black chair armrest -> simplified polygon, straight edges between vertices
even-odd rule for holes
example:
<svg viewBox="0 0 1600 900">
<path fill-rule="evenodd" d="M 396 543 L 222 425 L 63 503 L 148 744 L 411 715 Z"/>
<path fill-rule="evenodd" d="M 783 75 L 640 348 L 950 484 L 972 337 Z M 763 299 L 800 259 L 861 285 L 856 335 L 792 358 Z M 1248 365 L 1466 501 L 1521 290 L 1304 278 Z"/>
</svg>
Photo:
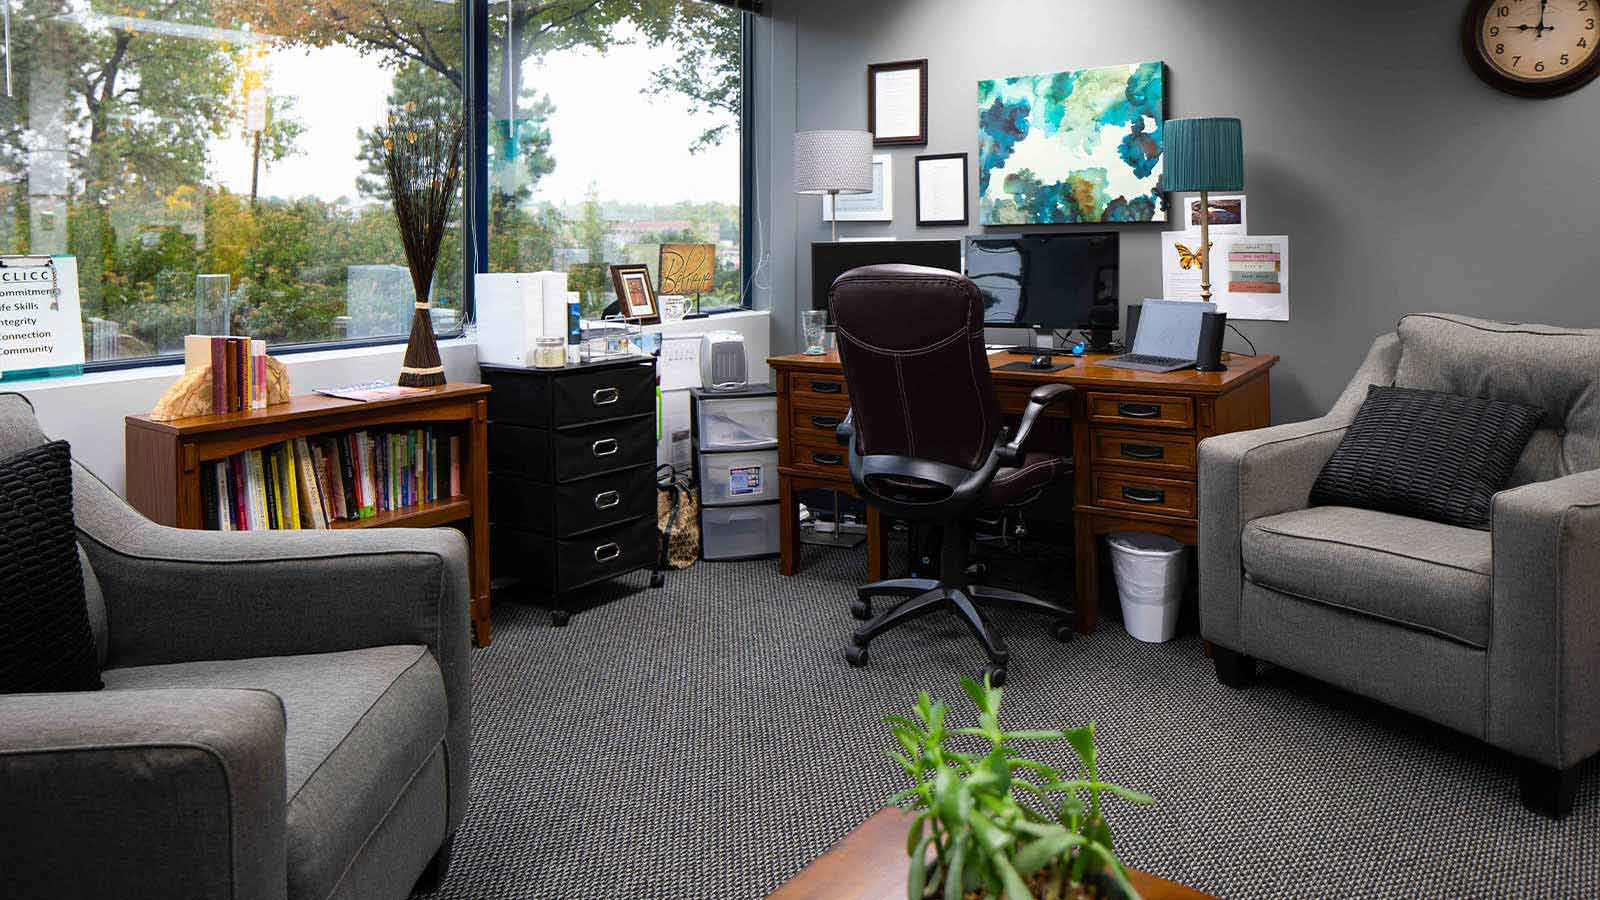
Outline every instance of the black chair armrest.
<svg viewBox="0 0 1600 900">
<path fill-rule="evenodd" d="M 837 442 L 842 446 L 846 446 L 850 445 L 853 439 L 854 432 L 853 417 L 853 408 L 848 410 L 844 420 L 835 428 L 836 438 Z"/>
<path fill-rule="evenodd" d="M 1029 404 L 1025 410 L 1015 436 L 999 450 L 1001 464 L 1008 467 L 1020 466 L 1024 458 L 1023 447 L 1037 420 L 1047 407 L 1075 392 L 1075 388 L 1071 385 L 1059 383 L 1052 383 L 1036 387 L 1030 395 Z"/>
</svg>

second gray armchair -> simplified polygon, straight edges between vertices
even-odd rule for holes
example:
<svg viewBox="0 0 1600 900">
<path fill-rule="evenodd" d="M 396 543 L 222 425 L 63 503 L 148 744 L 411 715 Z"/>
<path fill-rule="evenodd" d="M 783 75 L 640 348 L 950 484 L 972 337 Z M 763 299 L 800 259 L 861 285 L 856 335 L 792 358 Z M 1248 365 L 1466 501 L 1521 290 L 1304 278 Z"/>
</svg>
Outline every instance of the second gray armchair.
<svg viewBox="0 0 1600 900">
<path fill-rule="evenodd" d="M 1521 782 L 1524 803 L 1551 816 L 1565 815 L 1574 801 L 1579 765 L 1600 750 L 1600 331 L 1498 323 L 1448 315 L 1409 315 L 1394 332 L 1380 337 L 1334 407 L 1321 419 L 1211 438 L 1199 446 L 1201 622 L 1222 682 L 1247 685 L 1259 657 L 1406 710 L 1511 752 L 1524 761 Z M 1307 507 L 1310 489 L 1374 383 L 1521 402 L 1545 409 L 1544 422 L 1528 444 L 1508 488 L 1495 495 L 1488 532 L 1347 507 Z"/>
</svg>

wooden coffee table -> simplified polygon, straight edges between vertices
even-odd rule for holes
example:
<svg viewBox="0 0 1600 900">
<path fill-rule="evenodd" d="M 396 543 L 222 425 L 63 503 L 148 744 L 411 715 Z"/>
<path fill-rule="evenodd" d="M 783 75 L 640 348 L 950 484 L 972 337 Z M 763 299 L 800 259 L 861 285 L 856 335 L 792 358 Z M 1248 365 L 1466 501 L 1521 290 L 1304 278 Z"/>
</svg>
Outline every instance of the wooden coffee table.
<svg viewBox="0 0 1600 900">
<path fill-rule="evenodd" d="M 907 811 L 897 808 L 887 808 L 877 812 L 770 896 L 767 900 L 901 900 L 905 897 L 908 862 L 905 847 L 906 834 L 913 817 Z M 1210 895 L 1146 873 L 1129 869 L 1130 880 L 1144 900 L 1218 900 Z"/>
</svg>

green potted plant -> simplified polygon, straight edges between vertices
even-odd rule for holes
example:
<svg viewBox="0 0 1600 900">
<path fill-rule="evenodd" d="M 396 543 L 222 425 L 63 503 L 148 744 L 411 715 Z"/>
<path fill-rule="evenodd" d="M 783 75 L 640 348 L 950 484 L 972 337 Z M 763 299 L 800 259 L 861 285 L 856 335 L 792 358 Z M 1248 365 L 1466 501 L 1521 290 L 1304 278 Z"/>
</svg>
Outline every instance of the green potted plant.
<svg viewBox="0 0 1600 900">
<path fill-rule="evenodd" d="M 962 685 L 980 712 L 978 728 L 947 728 L 947 707 L 922 692 L 912 719 L 896 715 L 885 718 L 904 752 L 886 751 L 916 783 L 890 798 L 892 805 L 910 801 L 917 812 L 905 844 L 911 860 L 906 894 L 910 900 L 941 896 L 946 900 L 1071 900 L 1078 898 L 1138 898 L 1125 869 L 1112 851 L 1112 836 L 1102 805 L 1108 794 L 1139 805 L 1154 804 L 1150 796 L 1099 780 L 1093 724 L 1065 731 L 1002 731 L 997 718 L 1003 689 L 963 677 Z M 1071 777 L 1046 764 L 1020 756 L 1017 742 L 1062 740 L 1071 746 L 1085 771 Z M 954 736 L 986 740 L 987 748 L 970 754 L 949 746 Z"/>
</svg>

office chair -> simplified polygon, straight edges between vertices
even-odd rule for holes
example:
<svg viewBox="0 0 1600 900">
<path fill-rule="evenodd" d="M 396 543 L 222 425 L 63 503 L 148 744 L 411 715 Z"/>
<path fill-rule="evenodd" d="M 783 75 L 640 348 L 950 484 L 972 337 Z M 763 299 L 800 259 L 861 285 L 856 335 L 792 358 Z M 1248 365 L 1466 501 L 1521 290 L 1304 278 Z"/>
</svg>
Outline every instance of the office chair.
<svg viewBox="0 0 1600 900">
<path fill-rule="evenodd" d="M 1074 392 L 1069 385 L 1054 383 L 1035 388 L 1014 437 L 1004 429 L 985 350 L 981 293 L 970 279 L 945 270 L 903 265 L 876 265 L 849 270 L 834 281 L 829 300 L 852 409 L 837 430 L 839 442 L 848 446 L 850 476 L 862 498 L 888 515 L 940 528 L 939 578 L 899 578 L 861 586 L 851 612 L 859 619 L 871 618 L 871 598 L 877 594 L 907 598 L 856 629 L 845 657 L 853 667 L 866 665 L 868 644 L 883 632 L 934 610 L 954 609 L 984 647 L 994 683 L 1003 683 L 1009 656 L 1001 636 L 979 610 L 978 604 L 1001 604 L 1050 613 L 1058 618 L 1052 631 L 1059 640 L 1071 639 L 1070 611 L 1060 604 L 1021 593 L 973 583 L 967 571 L 975 517 L 982 511 L 1030 501 L 1052 482 L 1071 473 L 1071 459 L 1022 449 L 1042 411 Z"/>
</svg>

